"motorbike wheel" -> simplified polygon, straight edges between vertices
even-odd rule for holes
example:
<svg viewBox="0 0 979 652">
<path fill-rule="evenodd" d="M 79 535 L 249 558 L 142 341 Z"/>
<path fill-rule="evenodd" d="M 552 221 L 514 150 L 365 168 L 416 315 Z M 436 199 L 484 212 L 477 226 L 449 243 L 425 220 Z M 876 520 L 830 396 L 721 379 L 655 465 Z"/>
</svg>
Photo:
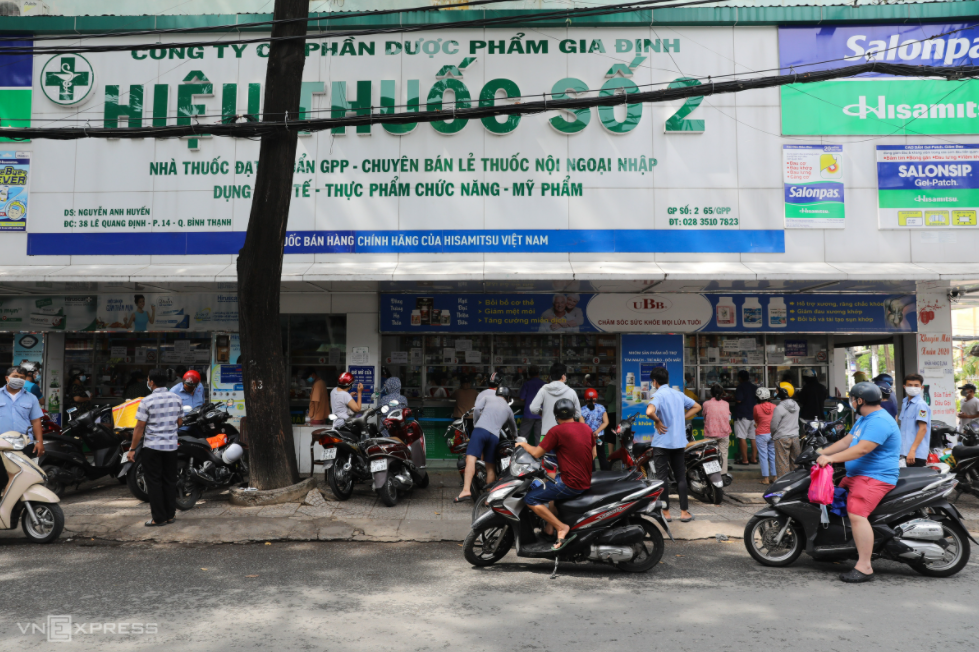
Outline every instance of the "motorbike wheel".
<svg viewBox="0 0 979 652">
<path fill-rule="evenodd" d="M 744 531 L 744 542 L 748 552 L 754 559 L 763 565 L 771 567 L 783 567 L 794 563 L 802 553 L 804 548 L 803 538 L 794 525 L 790 525 L 787 529 L 781 543 L 776 547 L 774 541 L 784 525 L 778 518 L 754 516 L 747 524 Z"/>
<path fill-rule="evenodd" d="M 647 572 L 659 563 L 665 551 L 665 544 L 663 536 L 658 527 L 648 520 L 640 518 L 634 520 L 632 524 L 641 525 L 645 531 L 645 535 L 642 541 L 633 545 L 636 554 L 630 562 L 620 562 L 615 564 L 618 569 L 628 572 Z"/>
<path fill-rule="evenodd" d="M 354 485 L 353 479 L 349 472 L 345 471 L 342 467 L 346 462 L 346 455 L 338 456 L 333 465 L 325 471 L 326 480 L 334 496 L 340 501 L 346 501 L 352 496 Z"/>
<path fill-rule="evenodd" d="M 423 471 L 423 475 L 421 480 L 415 484 L 416 488 L 424 489 L 428 487 L 430 483 L 430 478 L 427 471 Z"/>
<path fill-rule="evenodd" d="M 60 468 L 50 465 L 46 465 L 41 467 L 47 478 L 44 484 L 45 487 L 54 493 L 60 498 L 64 495 L 65 489 L 65 485 L 60 479 Z"/>
<path fill-rule="evenodd" d="M 27 537 L 36 543 L 49 543 L 59 537 L 64 527 L 64 515 L 60 505 L 53 503 L 46 503 L 30 502 L 39 522 L 36 527 L 32 521 L 29 513 L 26 507 L 22 513 L 22 529 Z"/>
<path fill-rule="evenodd" d="M 479 516 L 480 516 L 490 509 L 487 503 L 488 495 L 488 492 L 474 499 L 471 522 L 475 522 Z"/>
<path fill-rule="evenodd" d="M 129 469 L 126 480 L 130 491 L 134 497 L 143 502 L 148 502 L 149 498 L 143 468 L 141 462 L 136 462 Z"/>
<path fill-rule="evenodd" d="M 182 511 L 186 511 L 192 509 L 200 498 L 203 490 L 188 474 L 189 463 L 185 461 L 179 463 L 176 487 L 176 507 Z"/>
<path fill-rule="evenodd" d="M 954 575 L 964 568 L 969 561 L 971 550 L 968 537 L 958 524 L 946 518 L 935 519 L 943 526 L 944 534 L 943 540 L 946 545 L 944 558 L 940 561 L 926 563 L 922 562 L 911 564 L 912 568 L 920 574 L 931 577 L 942 578 Z"/>
<path fill-rule="evenodd" d="M 399 497 L 398 491 L 395 485 L 394 477 L 395 473 L 395 465 L 391 465 L 388 469 L 386 478 L 384 483 L 380 488 L 376 490 L 378 495 L 383 503 L 389 507 L 393 507 L 397 505 Z"/>
<path fill-rule="evenodd" d="M 719 488 L 713 485 L 708 478 L 706 481 L 706 489 L 703 496 L 706 503 L 714 505 L 720 505 L 723 500 L 723 496 L 724 492 L 722 488 Z"/>
<path fill-rule="evenodd" d="M 464 556 L 467 562 L 478 567 L 485 567 L 494 564 L 505 556 L 511 550 L 514 540 L 513 532 L 509 525 L 500 526 L 493 526 L 471 531 L 468 535 L 463 545 Z"/>
</svg>

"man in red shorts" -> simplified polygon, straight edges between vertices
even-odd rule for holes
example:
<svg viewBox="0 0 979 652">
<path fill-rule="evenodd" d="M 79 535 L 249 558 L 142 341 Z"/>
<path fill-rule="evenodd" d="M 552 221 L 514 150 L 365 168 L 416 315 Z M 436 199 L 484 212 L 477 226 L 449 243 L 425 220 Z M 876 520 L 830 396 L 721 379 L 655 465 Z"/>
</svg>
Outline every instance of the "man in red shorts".
<svg viewBox="0 0 979 652">
<path fill-rule="evenodd" d="M 888 492 L 894 488 L 899 476 L 899 460 L 901 449 L 901 433 L 894 419 L 881 406 L 882 394 L 878 386 L 870 382 L 860 382 L 852 387 L 849 394 L 851 407 L 859 417 L 848 435 L 838 442 L 824 449 L 816 463 L 821 467 L 833 463 L 844 462 L 848 476 L 839 484 L 848 490 L 847 509 L 858 554 L 858 561 L 854 568 L 840 575 L 842 581 L 852 583 L 865 582 L 873 579 L 871 560 L 874 536 L 868 517 Z"/>
</svg>

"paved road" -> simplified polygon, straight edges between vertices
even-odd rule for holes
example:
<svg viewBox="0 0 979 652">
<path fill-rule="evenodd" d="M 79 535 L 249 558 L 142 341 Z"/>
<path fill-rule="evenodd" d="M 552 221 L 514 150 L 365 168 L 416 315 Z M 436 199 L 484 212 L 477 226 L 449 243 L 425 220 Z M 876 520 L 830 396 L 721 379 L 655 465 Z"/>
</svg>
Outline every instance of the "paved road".
<svg viewBox="0 0 979 652">
<path fill-rule="evenodd" d="M 871 585 L 845 586 L 834 578 L 843 565 L 817 564 L 804 557 L 790 569 L 762 569 L 748 557 L 740 541 L 668 543 L 663 563 L 646 575 L 628 575 L 606 567 L 564 565 L 560 578 L 549 581 L 550 564 L 507 558 L 490 570 L 478 571 L 465 564 L 458 544 L 284 543 L 190 548 L 173 545 L 106 545 L 78 540 L 35 547 L 10 541 L 0 542 L 0 650 L 149 650 L 219 652 L 226 650 L 323 651 L 456 650 L 466 651 L 663 649 L 708 652 L 723 650 L 976 650 L 977 644 L 979 558 L 952 580 L 928 580 L 899 564 L 880 562 L 878 580 Z M 47 615 L 71 615 L 75 632 L 70 644 L 48 642 L 42 633 L 21 631 L 29 622 L 45 623 Z M 157 635 L 92 634 L 92 623 L 156 623 Z"/>
</svg>

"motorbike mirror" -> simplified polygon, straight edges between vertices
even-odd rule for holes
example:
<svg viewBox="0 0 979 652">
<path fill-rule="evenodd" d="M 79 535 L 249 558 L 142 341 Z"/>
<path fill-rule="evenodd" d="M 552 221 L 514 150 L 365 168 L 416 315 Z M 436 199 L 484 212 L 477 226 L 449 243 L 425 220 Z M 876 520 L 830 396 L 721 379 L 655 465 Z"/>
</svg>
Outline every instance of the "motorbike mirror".
<svg viewBox="0 0 979 652">
<path fill-rule="evenodd" d="M 840 413 L 844 412 L 845 408 L 845 407 L 842 403 L 838 403 L 836 410 L 839 414 Z"/>
</svg>

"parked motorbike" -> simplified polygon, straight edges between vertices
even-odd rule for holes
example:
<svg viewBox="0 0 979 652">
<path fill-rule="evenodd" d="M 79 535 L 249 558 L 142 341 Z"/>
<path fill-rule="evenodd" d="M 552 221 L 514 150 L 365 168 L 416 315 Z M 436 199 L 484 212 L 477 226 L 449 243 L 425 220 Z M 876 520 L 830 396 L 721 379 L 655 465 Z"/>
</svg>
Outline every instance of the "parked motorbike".
<svg viewBox="0 0 979 652">
<path fill-rule="evenodd" d="M 103 406 L 78 415 L 76 407 L 67 411 L 69 422 L 61 433 L 49 432 L 44 435 L 45 453 L 38 458 L 37 463 L 46 474 L 45 486 L 60 498 L 68 485 L 74 485 L 76 490 L 81 483 L 105 476 L 117 477 L 124 457 L 124 451 L 128 449 L 128 442 L 123 442 L 120 436 L 102 423 L 103 418 L 111 416 L 112 407 Z"/>
<path fill-rule="evenodd" d="M 839 403 L 836 409 L 838 417 L 833 421 L 821 420 L 806 420 L 800 419 L 800 444 L 802 451 L 812 444 L 816 448 L 821 448 L 840 440 L 847 434 L 846 423 L 849 417 L 847 411 L 849 407 Z M 834 485 L 838 485 L 840 481 L 847 474 L 844 465 L 837 465 L 833 470 L 833 479 Z"/>
<path fill-rule="evenodd" d="M 941 421 L 932 420 L 931 444 L 941 451 L 939 460 L 950 466 L 950 473 L 960 482 L 948 498 L 949 502 L 955 504 L 964 493 L 979 497 L 979 424 L 971 423 L 966 425 L 960 430 L 956 430 Z"/>
<path fill-rule="evenodd" d="M 473 428 L 472 409 L 461 417 L 455 420 L 448 426 L 445 437 L 447 446 L 451 452 L 458 455 L 457 462 L 457 468 L 460 478 L 464 477 L 466 464 L 466 453 Z M 504 426 L 499 436 L 499 441 L 495 453 L 494 465 L 496 478 L 501 478 L 505 473 L 514 449 L 517 432 L 512 432 L 508 426 Z M 471 491 L 474 501 L 486 491 L 488 478 L 484 461 L 477 458 L 475 472 L 471 485 Z"/>
<path fill-rule="evenodd" d="M 64 515 L 57 494 L 44 487 L 47 474 L 23 452 L 28 443 L 27 436 L 12 431 L 0 435 L 0 455 L 3 459 L 3 464 L 10 480 L 0 502 L 0 529 L 15 529 L 19 521 L 26 536 L 35 543 L 48 543 L 58 538 L 64 528 Z"/>
<path fill-rule="evenodd" d="M 874 556 L 905 563 L 921 574 L 933 577 L 948 577 L 957 573 L 968 563 L 972 540 L 957 509 L 946 500 L 958 482 L 952 475 L 938 473 L 931 468 L 901 468 L 898 483 L 869 516 L 874 532 Z M 818 456 L 817 449 L 830 443 L 821 437 L 811 437 L 801 455 L 795 461 L 799 468 L 776 481 L 765 496 L 768 506 L 757 513 L 747 524 L 744 531 L 745 546 L 754 559 L 765 566 L 779 567 L 791 565 L 804 552 L 815 559 L 832 561 L 858 558 L 848 517 L 828 512 L 828 525 L 821 524 L 823 509 L 809 502 L 810 469 Z"/>
<path fill-rule="evenodd" d="M 664 539 L 656 525 L 642 516 L 646 515 L 656 520 L 668 534 L 669 526 L 661 515 L 662 503 L 658 499 L 666 487 L 659 480 L 636 480 L 597 484 L 573 499 L 556 503 L 559 519 L 572 525 L 568 537 L 576 537 L 560 550 L 553 550 L 553 541 L 544 540 L 539 531 L 544 523 L 522 501 L 534 480 L 547 478 L 542 462 L 521 448 L 517 448 L 508 469 L 511 476 L 495 484 L 488 496 L 489 509 L 475 520 L 463 546 L 463 553 L 467 561 L 475 566 L 489 566 L 503 558 L 516 543 L 518 557 L 553 559 L 555 576 L 559 561 L 609 563 L 624 571 L 644 572 L 654 567 L 664 554 Z"/>
<path fill-rule="evenodd" d="M 324 448 L 325 478 L 337 500 L 349 500 L 356 482 L 371 483 L 386 506 L 395 506 L 401 495 L 415 487 L 424 488 L 430 483 L 427 473 L 423 431 L 410 408 L 401 408 L 396 400 L 389 404 L 370 409 L 361 416 L 348 420 L 339 428 L 316 430 L 312 436 Z M 380 437 L 377 425 L 370 420 L 380 414 L 383 426 L 392 437 Z"/>
<path fill-rule="evenodd" d="M 721 474 L 720 455 L 717 442 L 708 439 L 693 441 L 691 426 L 687 425 L 687 438 L 689 442 L 684 453 L 685 466 L 689 491 L 702 501 L 711 504 L 720 504 L 723 499 L 723 489 L 725 481 Z M 621 461 L 624 469 L 639 469 L 645 478 L 656 478 L 653 460 L 653 448 L 651 442 L 634 443 L 633 425 L 640 413 L 636 413 L 618 424 L 616 431 L 620 447 L 609 456 L 609 463 Z M 671 483 L 675 483 L 671 468 L 670 473 Z"/>
</svg>

